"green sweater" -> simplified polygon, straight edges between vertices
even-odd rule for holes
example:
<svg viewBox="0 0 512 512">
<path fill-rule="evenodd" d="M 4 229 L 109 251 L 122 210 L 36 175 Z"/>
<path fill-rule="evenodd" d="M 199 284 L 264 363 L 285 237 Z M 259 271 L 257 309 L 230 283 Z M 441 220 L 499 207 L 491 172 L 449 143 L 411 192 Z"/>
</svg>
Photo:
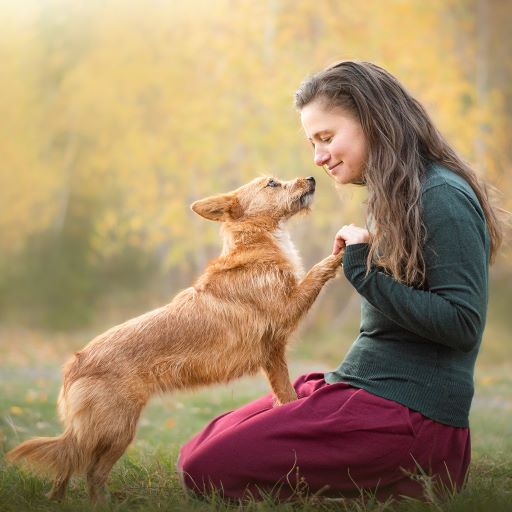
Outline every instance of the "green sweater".
<svg viewBox="0 0 512 512">
<path fill-rule="evenodd" d="M 337 370 L 324 374 L 328 383 L 343 381 L 379 396 L 398 402 L 436 421 L 456 427 L 467 427 L 469 411 L 474 391 L 473 380 L 474 365 L 479 349 L 485 324 L 488 295 L 488 268 L 490 241 L 483 212 L 474 192 L 466 181 L 444 167 L 433 165 L 428 168 L 422 194 L 422 217 L 427 233 L 423 251 L 426 263 L 426 287 L 419 289 L 402 284 L 375 266 L 366 276 L 366 260 L 368 253 L 368 244 L 354 244 L 346 248 L 343 265 L 345 275 L 362 297 L 360 333 Z"/>
</svg>

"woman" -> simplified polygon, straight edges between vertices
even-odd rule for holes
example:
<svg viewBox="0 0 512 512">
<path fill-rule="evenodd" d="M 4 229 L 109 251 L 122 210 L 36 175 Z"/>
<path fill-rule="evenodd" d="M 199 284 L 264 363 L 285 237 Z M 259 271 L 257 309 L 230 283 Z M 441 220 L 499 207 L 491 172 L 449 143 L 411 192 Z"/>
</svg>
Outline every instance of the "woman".
<svg viewBox="0 0 512 512">
<path fill-rule="evenodd" d="M 368 229 L 347 224 L 335 236 L 333 254 L 345 247 L 343 271 L 362 299 L 360 334 L 342 363 L 334 372 L 301 375 L 294 384 L 299 400 L 274 409 L 269 395 L 216 419 L 182 448 L 179 463 L 186 485 L 200 494 L 214 488 L 231 498 L 271 493 L 285 499 L 305 490 L 331 496 L 354 496 L 362 490 L 374 491 L 379 498 L 403 495 L 421 497 L 424 489 L 415 475 L 426 474 L 450 488 L 461 488 L 470 460 L 469 410 L 473 394 L 473 370 L 486 319 L 489 260 L 496 254 L 501 241 L 500 225 L 482 184 L 439 133 L 423 108 L 391 74 L 371 63 L 344 61 L 305 80 L 295 95 L 305 133 L 313 146 L 315 164 L 323 167 L 337 184 L 364 184 L 368 190 Z"/>
</svg>

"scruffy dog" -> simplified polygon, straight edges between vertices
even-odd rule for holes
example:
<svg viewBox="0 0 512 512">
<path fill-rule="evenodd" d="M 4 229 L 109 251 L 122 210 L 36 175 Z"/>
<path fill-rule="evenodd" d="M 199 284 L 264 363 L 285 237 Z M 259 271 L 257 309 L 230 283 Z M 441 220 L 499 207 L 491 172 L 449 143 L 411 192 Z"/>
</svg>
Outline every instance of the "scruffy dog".
<svg viewBox="0 0 512 512">
<path fill-rule="evenodd" d="M 64 381 L 58 400 L 59 414 L 66 430 L 59 437 L 37 438 L 23 442 L 7 454 L 10 460 L 24 459 L 55 476 L 49 498 L 63 499 L 70 478 L 74 472 L 85 472 L 89 495 L 92 501 L 103 500 L 105 483 L 111 469 L 133 439 L 141 411 L 153 394 L 227 381 L 264 369 L 274 393 L 276 406 L 297 399 L 290 381 L 285 355 L 287 341 L 301 319 L 311 306 L 324 284 L 336 274 L 343 255 L 328 256 L 303 276 L 299 257 L 285 228 L 285 221 L 297 213 L 308 210 L 315 190 L 315 179 L 311 177 L 285 182 L 272 178 L 258 178 L 228 194 L 214 196 L 192 203 L 192 210 L 207 219 L 223 222 L 224 247 L 221 256 L 210 263 L 194 285 L 180 292 L 171 303 L 116 326 L 95 338 L 63 366 Z"/>
</svg>

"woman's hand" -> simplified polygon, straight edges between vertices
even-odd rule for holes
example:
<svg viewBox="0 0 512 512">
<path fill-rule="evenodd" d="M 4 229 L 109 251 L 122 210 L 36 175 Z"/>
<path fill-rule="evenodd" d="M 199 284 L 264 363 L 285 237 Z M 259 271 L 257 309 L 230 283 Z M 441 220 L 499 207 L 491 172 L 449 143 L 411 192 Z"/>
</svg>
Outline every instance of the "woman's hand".
<svg viewBox="0 0 512 512">
<path fill-rule="evenodd" d="M 349 224 L 342 227 L 337 233 L 335 237 L 332 253 L 334 255 L 338 254 L 343 247 L 348 246 L 353 244 L 364 243 L 368 243 L 370 238 L 368 230 L 358 227 L 353 224 Z"/>
</svg>

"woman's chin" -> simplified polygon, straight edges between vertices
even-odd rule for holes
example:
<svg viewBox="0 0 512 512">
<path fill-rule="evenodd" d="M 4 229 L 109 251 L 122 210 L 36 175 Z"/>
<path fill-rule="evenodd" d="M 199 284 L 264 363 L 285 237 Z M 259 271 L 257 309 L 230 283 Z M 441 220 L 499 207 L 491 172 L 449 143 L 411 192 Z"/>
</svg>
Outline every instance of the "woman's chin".
<svg viewBox="0 0 512 512">
<path fill-rule="evenodd" d="M 344 185 L 350 183 L 350 180 L 347 180 L 347 176 L 343 175 L 345 174 L 339 173 L 341 174 L 332 174 L 332 177 L 336 183 L 340 185 Z"/>
<path fill-rule="evenodd" d="M 345 185 L 349 184 L 360 185 L 364 184 L 362 177 L 359 175 L 353 176 L 348 173 L 340 172 L 339 174 L 335 173 L 331 174 L 334 181 L 339 185 Z"/>
</svg>

